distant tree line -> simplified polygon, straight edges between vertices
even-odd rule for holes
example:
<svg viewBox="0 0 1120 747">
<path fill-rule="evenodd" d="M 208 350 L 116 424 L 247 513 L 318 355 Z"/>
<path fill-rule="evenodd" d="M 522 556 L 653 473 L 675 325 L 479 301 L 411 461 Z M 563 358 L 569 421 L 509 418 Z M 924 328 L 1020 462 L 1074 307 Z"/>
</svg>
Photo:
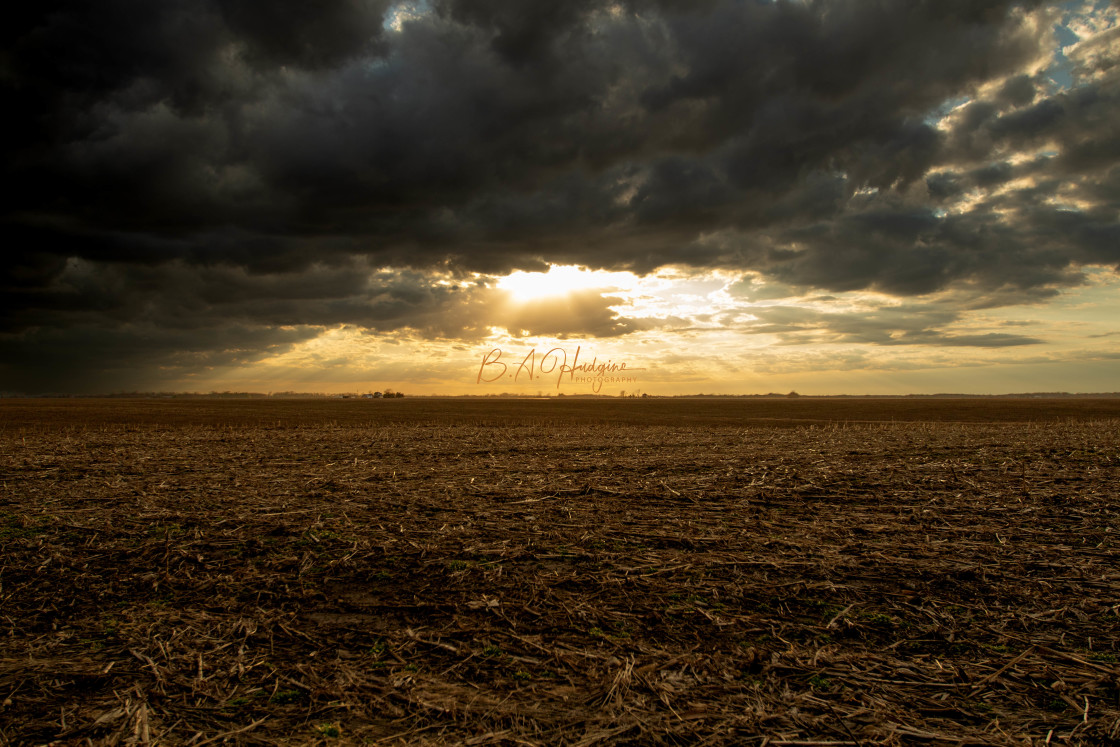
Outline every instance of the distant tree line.
<svg viewBox="0 0 1120 747">
<path fill-rule="evenodd" d="M 362 398 L 367 399 L 390 398 L 403 398 L 405 395 L 401 392 L 395 392 L 390 389 L 387 389 L 383 392 L 373 392 L 363 395 Z"/>
</svg>

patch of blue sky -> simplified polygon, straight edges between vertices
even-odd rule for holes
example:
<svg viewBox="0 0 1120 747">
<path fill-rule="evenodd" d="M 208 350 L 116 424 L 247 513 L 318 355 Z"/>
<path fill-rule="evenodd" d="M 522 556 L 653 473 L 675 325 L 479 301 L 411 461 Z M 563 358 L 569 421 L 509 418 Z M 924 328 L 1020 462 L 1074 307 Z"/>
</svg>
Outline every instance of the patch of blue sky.
<svg viewBox="0 0 1120 747">
<path fill-rule="evenodd" d="M 1080 38 L 1068 25 L 1085 10 L 1085 3 L 1081 0 L 1073 0 L 1062 5 L 1063 11 L 1061 21 L 1055 24 L 1053 31 L 1053 37 L 1055 45 L 1050 66 L 1044 72 L 1046 79 L 1050 81 L 1058 91 L 1070 89 L 1073 85 L 1072 64 L 1063 51 L 1078 42 Z"/>
<path fill-rule="evenodd" d="M 386 31 L 399 32 L 407 21 L 418 19 L 431 13 L 432 9 L 430 0 L 404 0 L 390 6 L 385 14 L 382 25 Z"/>
<path fill-rule="evenodd" d="M 956 109 L 968 103 L 972 100 L 970 96 L 956 96 L 945 100 L 930 112 L 923 118 L 923 122 L 931 127 L 935 127 L 939 122 Z"/>
<path fill-rule="evenodd" d="M 1052 63 L 1044 72 L 1045 76 L 1053 84 L 1057 91 L 1068 90 L 1076 85 L 1073 73 L 1074 66 L 1065 54 L 1065 50 L 1083 40 L 1073 27 L 1088 28 L 1098 30 L 1115 22 L 1115 13 L 1112 9 L 1112 0 L 1071 0 L 1062 5 L 1062 14 L 1061 21 L 1055 25 L 1053 35 L 1055 46 Z"/>
</svg>

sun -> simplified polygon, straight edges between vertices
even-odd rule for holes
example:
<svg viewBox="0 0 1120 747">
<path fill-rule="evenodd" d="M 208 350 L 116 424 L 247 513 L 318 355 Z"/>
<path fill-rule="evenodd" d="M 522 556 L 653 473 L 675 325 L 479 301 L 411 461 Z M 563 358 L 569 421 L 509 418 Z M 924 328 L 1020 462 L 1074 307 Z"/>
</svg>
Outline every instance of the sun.
<svg viewBox="0 0 1120 747">
<path fill-rule="evenodd" d="M 633 288 L 639 279 L 631 272 L 612 272 L 600 270 L 590 270 L 576 265 L 550 265 L 548 272 L 525 272 L 519 270 L 499 279 L 496 283 L 497 287 L 510 293 L 514 301 L 525 302 L 539 299 L 565 296 L 576 292 L 601 289 L 622 290 Z"/>
</svg>

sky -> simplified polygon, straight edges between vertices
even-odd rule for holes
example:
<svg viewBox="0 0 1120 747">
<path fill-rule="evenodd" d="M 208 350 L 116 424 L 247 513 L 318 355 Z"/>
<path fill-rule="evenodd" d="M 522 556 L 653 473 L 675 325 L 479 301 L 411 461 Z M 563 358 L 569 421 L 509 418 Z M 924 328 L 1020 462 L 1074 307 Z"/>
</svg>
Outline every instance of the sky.
<svg viewBox="0 0 1120 747">
<path fill-rule="evenodd" d="M 134 391 L 367 392 L 389 388 L 411 394 L 740 394 L 797 391 L 803 394 L 1101 392 L 1120 388 L 1120 1 L 1004 2 L 997 0 L 415 0 L 101 0 L 94 2 L 23 3 L 1 27 L 0 88 L 5 115 L 4 196 L 0 216 L 0 393 L 104 393 Z"/>
</svg>

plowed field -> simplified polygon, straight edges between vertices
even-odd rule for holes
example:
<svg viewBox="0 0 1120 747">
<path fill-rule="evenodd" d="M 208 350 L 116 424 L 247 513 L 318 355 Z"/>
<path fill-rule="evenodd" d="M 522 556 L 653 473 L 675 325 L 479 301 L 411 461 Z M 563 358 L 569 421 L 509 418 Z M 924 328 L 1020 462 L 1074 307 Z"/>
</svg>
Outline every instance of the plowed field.
<svg viewBox="0 0 1120 747">
<path fill-rule="evenodd" d="M 465 401 L 406 399 L 393 401 L 1 401 L 0 417 L 0 740 L 16 744 L 603 744 L 890 745 L 913 744 L 1106 744 L 1120 740 L 1120 400 L 798 400 Z"/>
</svg>

